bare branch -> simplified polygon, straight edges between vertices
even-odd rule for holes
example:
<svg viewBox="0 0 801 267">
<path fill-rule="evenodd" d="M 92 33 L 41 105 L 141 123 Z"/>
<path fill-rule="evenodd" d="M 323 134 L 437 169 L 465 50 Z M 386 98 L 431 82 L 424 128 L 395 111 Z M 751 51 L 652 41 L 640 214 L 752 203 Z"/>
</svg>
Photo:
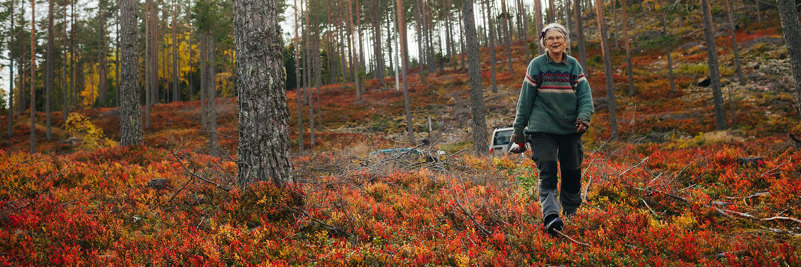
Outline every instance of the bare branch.
<svg viewBox="0 0 801 267">
<path fill-rule="evenodd" d="M 564 237 L 573 242 L 579 245 L 587 247 L 591 247 L 590 246 L 588 243 L 584 243 L 576 240 L 567 235 L 561 231 L 557 230 L 554 229 L 554 231 L 563 237 Z"/>
</svg>

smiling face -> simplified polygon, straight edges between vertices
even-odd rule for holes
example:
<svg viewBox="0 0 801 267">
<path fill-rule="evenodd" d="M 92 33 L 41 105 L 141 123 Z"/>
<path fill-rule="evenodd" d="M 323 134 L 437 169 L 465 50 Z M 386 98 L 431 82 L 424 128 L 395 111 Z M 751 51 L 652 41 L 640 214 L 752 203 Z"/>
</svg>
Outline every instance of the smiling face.
<svg viewBox="0 0 801 267">
<path fill-rule="evenodd" d="M 545 42 L 545 47 L 549 52 L 550 54 L 555 55 L 560 55 L 565 49 L 566 42 L 565 37 L 562 33 L 556 30 L 551 30 L 547 32 L 545 38 L 544 36 Z"/>
</svg>

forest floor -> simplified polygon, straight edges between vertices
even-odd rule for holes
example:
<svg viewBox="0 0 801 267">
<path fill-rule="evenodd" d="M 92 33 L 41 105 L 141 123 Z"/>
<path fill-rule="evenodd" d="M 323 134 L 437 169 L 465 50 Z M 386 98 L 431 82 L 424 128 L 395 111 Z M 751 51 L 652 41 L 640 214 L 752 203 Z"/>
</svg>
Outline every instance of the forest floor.
<svg viewBox="0 0 801 267">
<path fill-rule="evenodd" d="M 467 73 L 452 67 L 428 75 L 424 85 L 416 69 L 411 72 L 409 86 L 416 141 L 431 139 L 432 145 L 421 146 L 418 154 L 369 157 L 371 150 L 408 146 L 402 93 L 394 90 L 394 79 L 368 81 L 362 100 L 356 100 L 352 84 L 334 84 L 320 88 L 314 147 L 310 145 L 310 132 L 304 132 L 304 152 L 298 153 L 296 92 L 288 92 L 295 187 L 279 189 L 262 182 L 244 190 L 235 186 L 237 133 L 236 98 L 217 99 L 218 132 L 227 155 L 220 157 L 205 156 L 207 139 L 200 127 L 199 101 L 153 105 L 143 147 L 121 148 L 112 140 L 119 140 L 119 119 L 116 107 L 81 110 L 89 123 L 65 127 L 63 113 L 53 112 L 53 141 L 44 140 L 44 113 L 37 114 L 37 155 L 28 154 L 29 122 L 25 114 L 15 117 L 14 137 L 0 144 L 0 265 L 107 264 L 121 265 L 168 264 L 383 265 L 387 264 L 508 265 L 801 265 L 801 144 L 790 137 L 801 133 L 793 96 L 789 62 L 776 18 L 739 29 L 737 39 L 746 83 L 734 82 L 734 65 L 724 63 L 721 69 L 729 130 L 716 131 L 711 89 L 695 85 L 706 75 L 706 50 L 699 47 L 699 32 L 690 27 L 679 28 L 682 44 L 673 53 L 677 92 L 670 93 L 663 49 L 634 50 L 634 95 L 628 95 L 624 52 L 614 52 L 620 138 L 611 141 L 603 72 L 598 43 L 588 44 L 590 79 L 597 107 L 591 128 L 583 138 L 585 152 L 582 185 L 583 205 L 564 227 L 567 237 L 553 238 L 543 232 L 537 196 L 537 168 L 530 159 L 517 155 L 489 158 L 472 156 Z M 514 61 L 514 71 L 506 70 L 506 50 L 498 48 L 498 92 L 490 92 L 486 49 L 481 49 L 488 126 L 511 125 L 526 62 Z M 728 35 L 720 35 L 717 42 L 721 62 L 732 62 Z M 84 143 L 76 146 L 62 142 L 74 134 L 83 136 Z M 514 58 L 523 58 L 525 46 L 520 41 L 512 48 Z M 304 126 L 308 123 L 308 109 L 304 109 Z M 153 179 L 166 179 L 162 187 Z M 634 36 L 648 36 L 643 29 Z"/>
</svg>

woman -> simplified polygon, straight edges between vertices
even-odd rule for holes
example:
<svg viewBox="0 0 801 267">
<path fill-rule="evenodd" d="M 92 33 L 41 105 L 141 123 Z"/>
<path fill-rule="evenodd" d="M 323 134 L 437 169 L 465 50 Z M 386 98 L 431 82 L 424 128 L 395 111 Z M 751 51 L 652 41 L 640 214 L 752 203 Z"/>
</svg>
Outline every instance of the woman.
<svg viewBox="0 0 801 267">
<path fill-rule="evenodd" d="M 590 87 L 577 60 L 564 52 L 569 42 L 566 29 L 560 24 L 552 23 L 545 26 L 540 35 L 540 44 L 548 52 L 533 59 L 529 64 L 519 97 L 514 125 L 514 132 L 510 140 L 519 145 L 509 152 L 520 153 L 525 151 L 525 134 L 531 135 L 533 159 L 539 169 L 539 194 L 545 230 L 552 235 L 562 230 L 564 224 L 560 216 L 560 212 L 565 216 L 573 216 L 582 202 L 580 194 L 581 165 L 583 158 L 583 150 L 581 146 L 581 135 L 587 131 L 594 108 Z M 557 159 L 561 170 L 561 190 L 557 197 Z"/>
</svg>

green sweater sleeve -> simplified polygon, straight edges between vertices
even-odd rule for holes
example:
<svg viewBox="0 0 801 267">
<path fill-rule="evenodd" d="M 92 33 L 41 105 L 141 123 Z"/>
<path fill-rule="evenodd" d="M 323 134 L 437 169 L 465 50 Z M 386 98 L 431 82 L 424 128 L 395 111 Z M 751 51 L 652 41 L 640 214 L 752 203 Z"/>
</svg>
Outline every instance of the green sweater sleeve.
<svg viewBox="0 0 801 267">
<path fill-rule="evenodd" d="M 588 125 L 590 121 L 591 117 L 594 112 L 594 107 L 592 95 L 590 86 L 587 80 L 584 75 L 583 71 L 580 65 L 576 64 L 578 70 L 579 76 L 578 74 L 575 87 L 576 91 L 577 97 L 578 120 L 584 122 Z"/>
<path fill-rule="evenodd" d="M 529 65 L 524 78 L 521 89 L 517 105 L 517 111 L 513 126 L 514 128 L 514 133 L 522 134 L 528 123 L 535 97 L 536 98 L 538 85 L 532 76 L 532 71 L 533 61 Z"/>
</svg>

